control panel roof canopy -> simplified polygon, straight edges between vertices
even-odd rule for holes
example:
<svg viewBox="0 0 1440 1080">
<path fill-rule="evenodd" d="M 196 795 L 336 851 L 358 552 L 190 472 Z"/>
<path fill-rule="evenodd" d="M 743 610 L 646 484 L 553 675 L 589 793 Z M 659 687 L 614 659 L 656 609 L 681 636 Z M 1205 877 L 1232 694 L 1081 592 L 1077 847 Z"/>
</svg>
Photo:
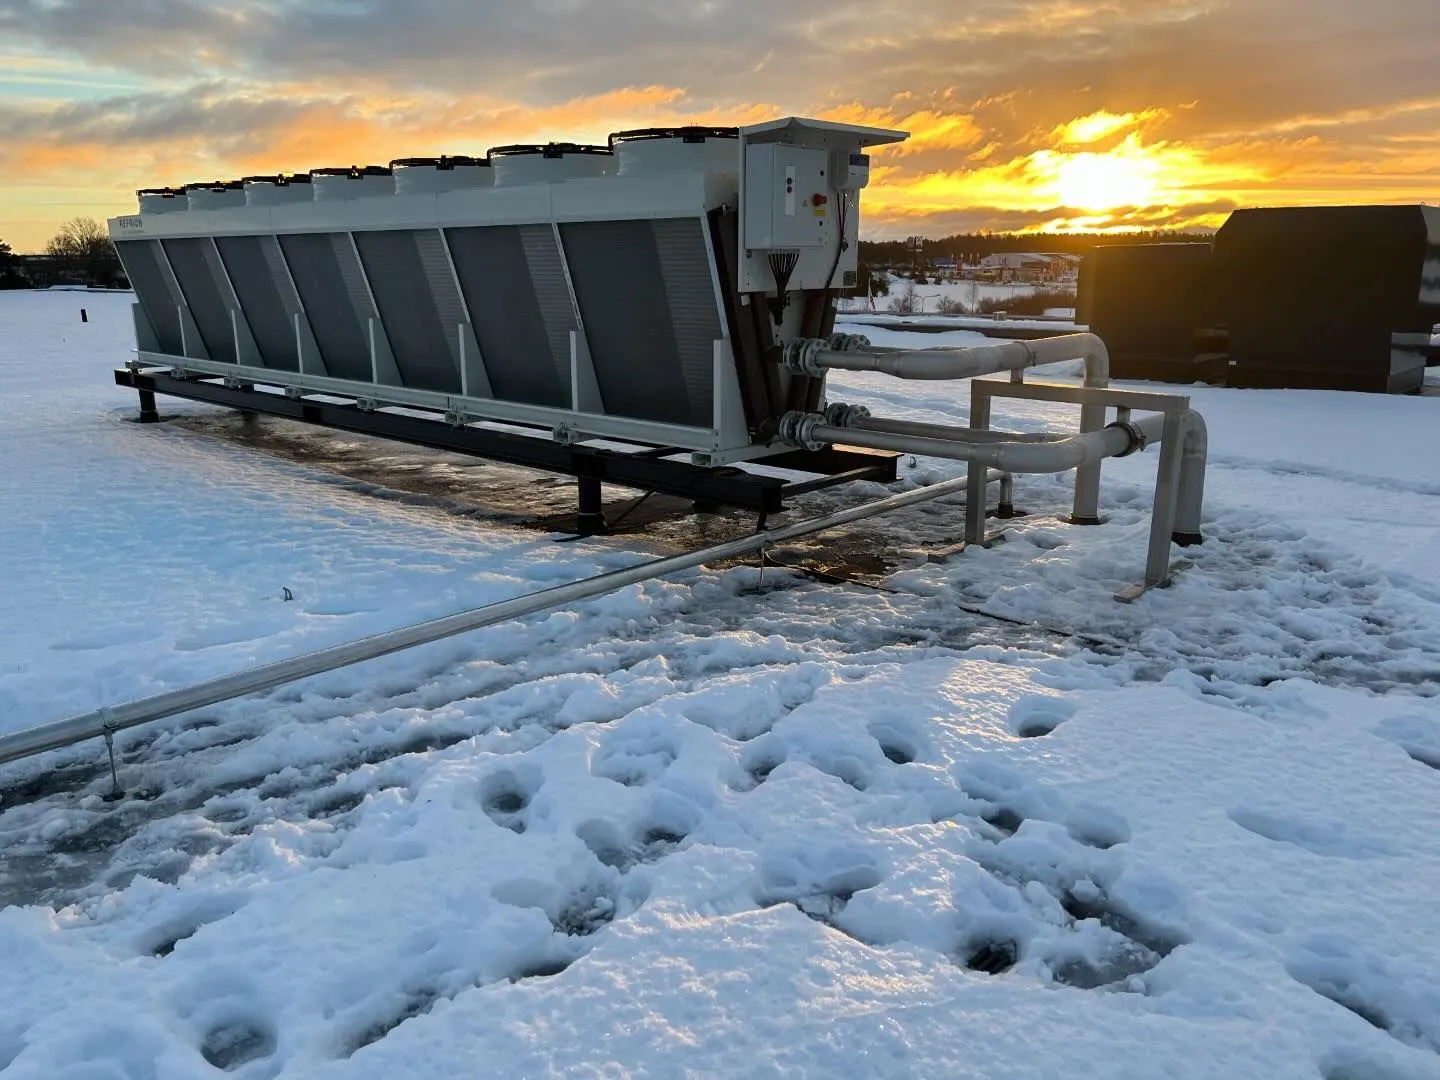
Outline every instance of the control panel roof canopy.
<svg viewBox="0 0 1440 1080">
<path fill-rule="evenodd" d="M 832 150 L 846 150 L 858 145 L 864 147 L 891 144 L 905 141 L 909 136 L 909 132 L 794 117 L 787 118 L 741 127 L 741 134 L 748 143 L 792 143 Z"/>
</svg>

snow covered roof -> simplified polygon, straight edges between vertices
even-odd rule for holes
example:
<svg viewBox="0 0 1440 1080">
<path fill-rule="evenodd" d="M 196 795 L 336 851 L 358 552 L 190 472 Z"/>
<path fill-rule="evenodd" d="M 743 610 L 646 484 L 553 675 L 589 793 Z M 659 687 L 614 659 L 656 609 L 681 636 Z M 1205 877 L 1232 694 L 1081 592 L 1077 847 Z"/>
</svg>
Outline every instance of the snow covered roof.
<svg viewBox="0 0 1440 1080">
<path fill-rule="evenodd" d="M 1122 608 L 1108 598 L 1130 572 L 1154 451 L 1107 464 L 1107 529 L 1067 528 L 1063 478 L 1022 478 L 1009 543 L 932 562 L 925 555 L 956 527 L 956 506 L 892 521 L 869 539 L 895 566 L 873 589 L 820 584 L 776 566 L 730 565 L 636 588 L 573 612 L 499 627 L 116 737 L 124 798 L 110 803 L 103 750 L 83 746 L 0 772 L 0 966 L 7 991 L 0 1034 L 5 1080 L 68 1076 L 413 1078 L 620 1075 L 960 1077 L 1395 1078 L 1434 1076 L 1440 1037 L 1440 935 L 1434 934 L 1440 810 L 1440 598 L 1431 580 L 1440 555 L 1433 397 L 1188 389 L 1210 422 L 1209 539 L 1172 586 Z M 27 381 L 0 414 L 0 543 L 8 569 L 0 622 L 0 730 L 25 726 L 628 562 L 623 538 L 557 545 L 542 534 L 487 526 L 463 504 L 411 499 L 194 433 L 220 431 L 206 406 L 166 403 L 187 422 L 159 428 L 116 422 L 134 407 L 103 370 L 130 338 L 130 297 L 73 294 L 0 292 L 0 359 Z M 963 416 L 966 391 L 926 384 L 901 402 L 916 420 Z M 997 423 L 1023 431 L 1051 424 L 1063 406 L 997 402 Z M 861 374 L 837 380 L 847 400 L 895 407 L 897 391 Z M 906 477 L 925 484 L 960 467 L 921 458 Z M 867 328 L 878 344 L 935 344 L 938 338 Z"/>
</svg>

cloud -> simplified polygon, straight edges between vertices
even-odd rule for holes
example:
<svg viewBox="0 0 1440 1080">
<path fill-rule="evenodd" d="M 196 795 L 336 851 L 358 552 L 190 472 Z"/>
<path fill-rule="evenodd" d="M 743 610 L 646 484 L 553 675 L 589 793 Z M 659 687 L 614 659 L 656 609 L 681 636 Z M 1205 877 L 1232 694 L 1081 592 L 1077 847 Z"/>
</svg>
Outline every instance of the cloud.
<svg viewBox="0 0 1440 1080">
<path fill-rule="evenodd" d="M 0 178 L 22 210 L 0 220 L 0 236 L 37 228 L 43 198 L 92 197 L 98 181 L 108 185 L 107 210 L 122 209 L 133 186 L 258 171 L 384 160 L 409 153 L 476 152 L 496 143 L 551 138 L 599 139 L 616 128 L 664 122 L 742 122 L 795 112 L 912 131 L 911 140 L 882 153 L 866 203 L 867 230 L 1063 226 L 1104 218 L 1118 228 L 1168 215 L 1176 223 L 1209 219 L 1229 202 L 1434 199 L 1440 159 L 1440 103 L 1433 82 L 1433 42 L 1440 38 L 1440 6 L 1433 0 L 1244 0 L 789 0 L 348 0 L 0 0 Z"/>
</svg>

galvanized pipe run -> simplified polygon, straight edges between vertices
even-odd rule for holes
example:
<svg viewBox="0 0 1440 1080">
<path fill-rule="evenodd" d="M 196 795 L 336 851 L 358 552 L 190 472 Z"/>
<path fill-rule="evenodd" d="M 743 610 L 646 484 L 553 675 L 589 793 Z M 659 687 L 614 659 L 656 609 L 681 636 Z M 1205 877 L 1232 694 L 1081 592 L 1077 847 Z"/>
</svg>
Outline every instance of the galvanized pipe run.
<svg viewBox="0 0 1440 1080">
<path fill-rule="evenodd" d="M 607 594 L 621 588 L 713 562 L 743 555 L 783 542 L 964 490 L 969 480 L 962 476 L 817 518 L 756 533 L 691 552 L 648 561 L 629 567 L 280 661 L 194 685 L 0 737 L 0 765 L 256 692 L 459 634 Z"/>
</svg>

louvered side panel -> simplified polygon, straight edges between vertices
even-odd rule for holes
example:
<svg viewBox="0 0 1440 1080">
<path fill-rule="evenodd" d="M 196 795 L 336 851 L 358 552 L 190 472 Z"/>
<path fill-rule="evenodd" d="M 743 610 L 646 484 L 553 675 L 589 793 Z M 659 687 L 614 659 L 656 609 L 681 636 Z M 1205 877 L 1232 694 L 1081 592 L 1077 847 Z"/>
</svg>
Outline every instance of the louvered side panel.
<svg viewBox="0 0 1440 1080">
<path fill-rule="evenodd" d="M 177 306 L 182 300 L 172 294 L 167 278 L 159 263 L 160 253 L 157 240 L 123 240 L 115 242 L 115 247 L 137 298 L 155 331 L 159 347 L 166 355 L 183 356 L 183 338 Z"/>
<path fill-rule="evenodd" d="M 420 230 L 415 233 L 415 241 L 423 271 L 436 312 L 443 327 L 451 358 L 458 368 L 461 359 L 459 349 L 458 326 L 469 321 L 438 230 Z"/>
<path fill-rule="evenodd" d="M 570 397 L 567 335 L 563 373 L 557 369 L 553 344 L 529 266 L 526 247 L 517 226 L 455 227 L 445 231 L 464 299 L 483 358 L 493 393 L 497 399 L 561 408 L 570 407 Z"/>
<path fill-rule="evenodd" d="M 579 327 L 553 228 L 548 225 L 522 225 L 518 227 L 531 280 L 539 305 L 551 357 L 557 375 L 568 396 L 570 389 L 570 334 Z"/>
<path fill-rule="evenodd" d="M 707 427 L 713 423 L 713 341 L 721 336 L 719 314 L 710 277 L 709 254 L 698 221 L 682 220 L 622 220 L 564 223 L 561 233 L 599 387 L 608 413 L 648 420 Z"/>
<path fill-rule="evenodd" d="M 460 393 L 461 383 L 459 366 L 452 343 L 455 334 L 446 332 L 420 255 L 415 231 L 394 231 L 357 232 L 355 240 L 403 386 L 444 393 Z M 451 293 L 454 289 L 446 277 Z"/>
<path fill-rule="evenodd" d="M 236 360 L 235 340 L 229 305 L 224 296 L 221 283 L 206 256 L 213 243 L 208 237 L 166 239 L 162 244 L 200 336 L 211 359 L 232 362 Z"/>
<path fill-rule="evenodd" d="M 368 329 L 360 312 L 369 310 L 368 296 L 362 309 L 358 311 L 352 295 L 352 283 L 348 283 L 336 255 L 333 234 L 282 234 L 280 245 L 328 372 L 334 377 L 369 383 L 373 381 Z M 352 276 L 363 294 L 363 282 L 358 282 L 358 266 L 351 251 L 350 262 L 356 264 Z M 348 237 L 342 236 L 347 252 L 349 247 Z"/>
<path fill-rule="evenodd" d="M 286 304 L 277 286 L 275 269 L 265 249 L 274 244 L 273 238 L 254 236 L 224 236 L 216 238 L 216 246 L 257 347 L 266 366 L 291 371 L 299 370 L 299 360 L 292 313 L 298 309 L 298 303 Z M 293 299 L 294 292 L 285 277 L 284 284 Z M 283 265 L 278 268 L 283 275 Z"/>
<path fill-rule="evenodd" d="M 690 423 L 704 427 L 712 426 L 714 415 L 714 342 L 723 336 L 720 310 L 711 271 L 712 254 L 699 219 L 657 219 L 652 224 L 686 394 Z"/>
</svg>

